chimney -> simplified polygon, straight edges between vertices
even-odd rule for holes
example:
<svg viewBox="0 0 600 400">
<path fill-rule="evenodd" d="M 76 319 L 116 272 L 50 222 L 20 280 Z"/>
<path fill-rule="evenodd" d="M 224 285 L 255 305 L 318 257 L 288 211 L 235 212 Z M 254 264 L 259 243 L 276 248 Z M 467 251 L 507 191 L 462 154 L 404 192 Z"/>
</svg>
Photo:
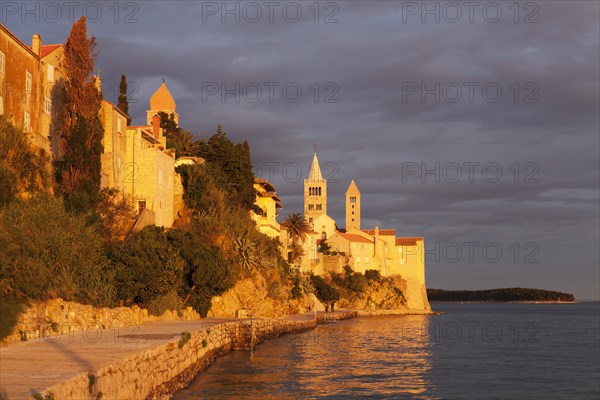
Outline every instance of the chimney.
<svg viewBox="0 0 600 400">
<path fill-rule="evenodd" d="M 153 134 L 156 139 L 159 139 L 160 137 L 160 132 L 161 128 L 160 127 L 161 119 L 159 115 L 154 115 L 152 118 L 152 122 Z"/>
<path fill-rule="evenodd" d="M 32 40 L 32 50 L 36 55 L 40 56 L 41 54 L 41 48 L 42 42 L 41 38 L 39 34 L 34 34 Z"/>
</svg>

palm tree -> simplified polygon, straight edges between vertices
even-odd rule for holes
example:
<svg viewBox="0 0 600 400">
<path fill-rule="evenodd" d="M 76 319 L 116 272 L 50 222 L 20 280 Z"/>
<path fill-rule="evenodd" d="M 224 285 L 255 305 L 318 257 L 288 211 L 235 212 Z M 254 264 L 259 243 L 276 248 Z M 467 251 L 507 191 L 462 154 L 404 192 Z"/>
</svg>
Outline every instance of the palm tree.
<svg viewBox="0 0 600 400">
<path fill-rule="evenodd" d="M 176 149 L 178 158 L 180 156 L 195 156 L 199 155 L 202 141 L 202 139 L 196 139 L 189 131 L 185 130 L 179 130 L 173 134 L 171 138 L 168 140 L 171 147 Z"/>
<path fill-rule="evenodd" d="M 256 249 L 255 243 L 252 242 L 246 238 L 240 238 L 234 240 L 234 247 L 237 254 L 237 258 L 239 263 L 242 268 L 249 271 L 253 269 L 257 266 Z"/>
<path fill-rule="evenodd" d="M 289 215 L 283 220 L 282 224 L 288 231 L 289 236 L 293 244 L 297 244 L 299 242 L 305 242 L 307 238 L 308 234 L 312 229 L 310 225 L 303 216 L 299 213 L 294 213 Z"/>
</svg>

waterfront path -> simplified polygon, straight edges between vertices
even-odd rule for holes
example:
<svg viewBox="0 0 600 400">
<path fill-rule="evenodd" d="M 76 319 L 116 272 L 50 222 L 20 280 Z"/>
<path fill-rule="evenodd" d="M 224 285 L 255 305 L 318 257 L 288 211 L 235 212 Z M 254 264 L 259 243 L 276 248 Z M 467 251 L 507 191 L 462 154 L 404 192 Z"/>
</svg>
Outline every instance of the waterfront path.
<svg viewBox="0 0 600 400">
<path fill-rule="evenodd" d="M 132 355 L 180 339 L 182 332 L 195 332 L 205 330 L 213 326 L 240 320 L 233 318 L 206 318 L 192 321 L 152 322 L 141 325 L 121 328 L 80 331 L 10 344 L 0 347 L 0 399 L 3 390 L 9 399 L 31 399 L 33 392 L 43 392 L 48 388 L 69 380 L 83 373 L 89 373 L 107 365 L 115 364 L 128 358 Z M 342 310 L 327 314 L 329 319 L 339 319 L 357 316 L 354 312 Z M 311 312 L 285 317 L 290 321 L 307 321 L 314 320 L 315 314 Z M 323 320 L 324 313 L 319 312 L 317 316 L 319 320 Z"/>
</svg>

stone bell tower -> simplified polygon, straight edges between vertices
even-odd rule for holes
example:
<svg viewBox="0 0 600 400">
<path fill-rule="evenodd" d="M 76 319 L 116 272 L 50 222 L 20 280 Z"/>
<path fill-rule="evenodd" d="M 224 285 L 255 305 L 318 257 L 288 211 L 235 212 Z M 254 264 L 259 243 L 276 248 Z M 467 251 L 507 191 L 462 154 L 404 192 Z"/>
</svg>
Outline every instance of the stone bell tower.
<svg viewBox="0 0 600 400">
<path fill-rule="evenodd" d="M 356 229 L 360 230 L 361 222 L 361 194 L 354 180 L 352 180 L 346 192 L 346 230 Z"/>
<path fill-rule="evenodd" d="M 322 175 L 317 156 L 315 146 L 315 151 L 312 162 L 308 179 L 304 179 L 304 215 L 308 222 L 312 224 L 316 218 L 323 214 L 327 214 L 327 184 Z"/>
</svg>

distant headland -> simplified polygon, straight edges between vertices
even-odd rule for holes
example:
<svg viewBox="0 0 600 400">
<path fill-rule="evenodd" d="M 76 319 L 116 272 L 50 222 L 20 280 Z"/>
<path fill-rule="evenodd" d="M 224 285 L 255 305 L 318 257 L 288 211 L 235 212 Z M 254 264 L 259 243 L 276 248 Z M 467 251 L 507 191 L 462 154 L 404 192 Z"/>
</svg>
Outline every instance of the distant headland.
<svg viewBox="0 0 600 400">
<path fill-rule="evenodd" d="M 575 302 L 574 294 L 539 289 L 523 288 L 498 288 L 500 289 L 478 290 L 454 290 L 432 289 L 427 289 L 427 294 L 429 301 L 439 301 L 454 302 L 458 301 L 465 302 Z"/>
</svg>

